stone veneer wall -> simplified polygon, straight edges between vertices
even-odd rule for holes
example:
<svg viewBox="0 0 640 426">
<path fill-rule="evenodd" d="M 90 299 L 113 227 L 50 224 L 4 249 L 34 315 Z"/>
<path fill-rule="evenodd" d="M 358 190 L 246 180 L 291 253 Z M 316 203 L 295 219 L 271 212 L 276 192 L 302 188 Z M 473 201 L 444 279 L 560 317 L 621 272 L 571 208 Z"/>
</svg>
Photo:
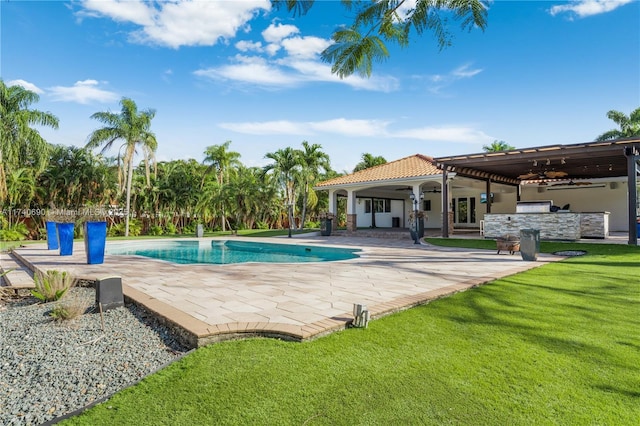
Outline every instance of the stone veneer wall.
<svg viewBox="0 0 640 426">
<path fill-rule="evenodd" d="M 357 214 L 347 214 L 347 222 L 346 227 L 347 231 L 349 231 L 353 232 L 357 230 Z"/>
<path fill-rule="evenodd" d="M 580 224 L 581 230 L 581 236 L 584 238 L 607 238 L 609 235 L 609 212 L 597 212 L 593 213 L 581 213 L 581 220 Z"/>
<path fill-rule="evenodd" d="M 519 236 L 522 229 L 539 229 L 541 240 L 567 240 L 574 241 L 583 237 L 588 238 L 605 238 L 609 235 L 608 226 L 608 212 L 581 213 L 561 212 L 557 213 L 537 213 L 491 214 L 485 215 L 484 222 L 484 238 L 497 238 L 509 235 Z"/>
<path fill-rule="evenodd" d="M 580 214 L 576 213 L 516 213 L 512 214 L 491 214 L 485 215 L 484 222 L 484 234 L 485 238 L 496 238 L 511 235 L 520 236 L 520 229 L 536 229 L 540 230 L 540 238 L 547 240 L 578 240 L 580 237 Z"/>
</svg>

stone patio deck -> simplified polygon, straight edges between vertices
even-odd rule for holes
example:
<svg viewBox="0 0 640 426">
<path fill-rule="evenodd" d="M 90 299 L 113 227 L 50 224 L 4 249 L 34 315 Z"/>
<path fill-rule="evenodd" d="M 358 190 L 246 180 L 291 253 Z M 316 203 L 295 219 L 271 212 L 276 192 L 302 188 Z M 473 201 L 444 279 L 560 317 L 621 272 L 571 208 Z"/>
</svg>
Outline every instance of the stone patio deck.
<svg viewBox="0 0 640 426">
<path fill-rule="evenodd" d="M 524 262 L 519 255 L 498 254 L 493 250 L 454 249 L 414 244 L 410 239 L 403 240 L 345 237 L 307 237 L 303 238 L 260 238 L 261 242 L 313 245 L 330 245 L 362 249 L 361 256 L 352 260 L 332 262 L 285 264 L 180 265 L 141 257 L 106 255 L 104 265 L 87 265 L 82 243 L 75 243 L 73 256 L 59 256 L 56 251 L 48 251 L 45 245 L 32 245 L 14 251 L 30 268 L 43 271 L 51 269 L 65 270 L 80 278 L 92 280 L 108 276 L 121 276 L 126 299 L 142 305 L 179 330 L 185 341 L 194 348 L 225 339 L 259 335 L 303 341 L 345 328 L 353 320 L 352 311 L 354 302 L 367 305 L 372 319 L 414 306 L 561 258 L 557 256 L 539 255 L 537 262 Z M 250 238 L 234 237 L 228 239 L 256 241 Z"/>
</svg>

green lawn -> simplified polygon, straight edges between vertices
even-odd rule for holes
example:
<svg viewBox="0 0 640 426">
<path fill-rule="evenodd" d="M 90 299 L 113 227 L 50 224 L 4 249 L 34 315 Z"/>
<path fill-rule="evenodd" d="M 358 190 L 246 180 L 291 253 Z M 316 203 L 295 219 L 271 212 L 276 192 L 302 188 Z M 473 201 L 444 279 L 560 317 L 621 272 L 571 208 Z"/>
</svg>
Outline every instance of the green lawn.
<svg viewBox="0 0 640 426">
<path fill-rule="evenodd" d="M 544 266 L 375 321 L 366 329 L 348 329 L 308 343 L 289 343 L 265 338 L 226 342 L 200 349 L 169 367 L 65 424 L 105 425 L 122 424 L 186 425 L 203 424 L 343 425 L 366 424 L 560 425 L 636 425 L 640 415 L 640 248 L 618 245 L 558 243 L 561 250 L 586 249 L 587 255 Z M 430 242 L 474 246 L 485 241 L 435 239 Z M 551 242 L 541 250 L 559 250 Z"/>
</svg>

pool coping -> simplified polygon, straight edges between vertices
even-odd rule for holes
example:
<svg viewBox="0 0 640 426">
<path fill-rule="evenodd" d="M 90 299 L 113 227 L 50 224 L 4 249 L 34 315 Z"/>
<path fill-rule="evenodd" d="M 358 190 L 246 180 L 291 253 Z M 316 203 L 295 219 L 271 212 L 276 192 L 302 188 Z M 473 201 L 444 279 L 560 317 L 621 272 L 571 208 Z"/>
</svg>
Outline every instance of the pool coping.
<svg viewBox="0 0 640 426">
<path fill-rule="evenodd" d="M 157 298 L 131 286 L 123 278 L 123 292 L 127 302 L 142 306 L 175 332 L 183 343 L 190 347 L 195 348 L 226 340 L 253 337 L 270 337 L 299 342 L 312 340 L 350 327 L 354 319 L 352 312 L 345 312 L 301 325 L 278 322 L 248 322 L 242 321 L 210 324 L 195 317 L 184 310 L 179 309 Z M 427 291 L 393 298 L 384 302 L 369 304 L 368 308 L 371 319 L 376 319 L 472 288 L 476 287 L 506 276 L 515 274 L 562 258 L 549 256 L 533 262 L 515 262 L 507 268 L 490 274 L 481 275 Z M 35 263 L 31 262 L 23 249 L 17 249 L 13 253 L 33 271 L 42 271 Z M 465 257 L 465 251 L 458 249 L 448 249 L 437 248 L 438 253 L 448 253 L 455 257 Z M 76 274 L 77 278 L 95 282 L 95 274 Z M 342 247 L 344 240 L 340 238 L 329 243 Z M 424 249 L 429 246 L 424 245 L 418 249 Z M 30 247 L 32 251 L 38 248 Z"/>
</svg>

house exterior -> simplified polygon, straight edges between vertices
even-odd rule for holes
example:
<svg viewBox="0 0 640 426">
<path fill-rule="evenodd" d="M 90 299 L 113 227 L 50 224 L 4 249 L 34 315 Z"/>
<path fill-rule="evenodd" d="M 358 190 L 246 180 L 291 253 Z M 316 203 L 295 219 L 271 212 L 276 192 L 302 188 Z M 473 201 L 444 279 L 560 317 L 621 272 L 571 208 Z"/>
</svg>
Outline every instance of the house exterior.
<svg viewBox="0 0 640 426">
<path fill-rule="evenodd" d="M 360 228 L 410 228 L 412 212 L 421 211 L 427 216 L 424 225 L 426 229 L 440 229 L 444 238 L 456 230 L 473 229 L 481 231 L 486 218 L 503 215 L 509 221 L 520 203 L 541 201 L 548 202 L 554 211 L 586 213 L 582 216 L 545 216 L 554 220 L 564 219 L 591 221 L 591 212 L 606 222 L 606 232 L 630 232 L 629 244 L 635 244 L 637 239 L 636 218 L 638 214 L 637 189 L 639 139 L 569 145 L 557 145 L 520 149 L 495 153 L 484 153 L 436 158 L 418 154 L 319 183 L 314 189 L 329 191 L 329 211 L 337 215 L 337 197 L 347 197 L 347 231 L 353 232 Z M 552 226 L 564 226 L 561 221 Z"/>
</svg>

